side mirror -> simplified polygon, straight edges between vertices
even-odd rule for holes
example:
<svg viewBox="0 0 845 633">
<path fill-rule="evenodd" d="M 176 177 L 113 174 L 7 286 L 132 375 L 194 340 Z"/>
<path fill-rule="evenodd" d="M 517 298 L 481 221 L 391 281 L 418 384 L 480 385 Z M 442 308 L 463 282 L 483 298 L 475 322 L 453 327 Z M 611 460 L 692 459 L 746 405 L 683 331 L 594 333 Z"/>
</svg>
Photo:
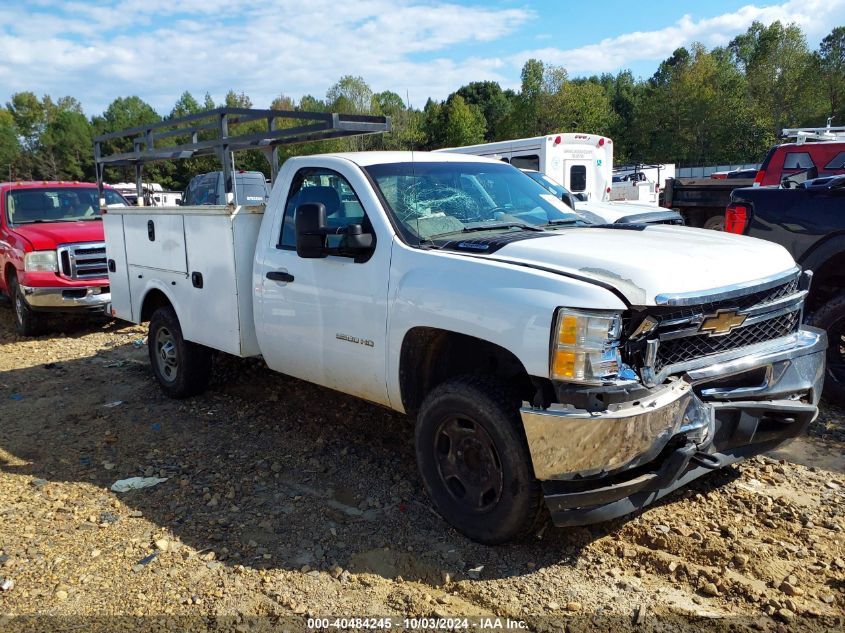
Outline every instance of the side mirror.
<svg viewBox="0 0 845 633">
<path fill-rule="evenodd" d="M 818 178 L 818 169 L 816 166 L 812 166 L 814 167 L 809 168 L 806 173 L 806 178 L 807 180 L 811 180 L 817 178 Z"/>
<path fill-rule="evenodd" d="M 564 193 L 561 197 L 562 201 L 568 206 L 574 210 L 575 210 L 576 202 L 577 201 L 574 195 L 570 193 Z"/>
<path fill-rule="evenodd" d="M 295 208 L 296 251 L 298 256 L 304 258 L 326 258 L 326 237 L 325 233 L 326 219 L 326 209 L 322 203 L 305 203 Z"/>
<path fill-rule="evenodd" d="M 583 193 L 578 193 L 574 194 L 575 198 L 580 201 L 584 202 L 588 201 L 588 199 L 587 194 L 582 192 Z"/>
<path fill-rule="evenodd" d="M 373 235 L 369 233 L 364 233 L 361 224 L 351 224 L 346 229 L 346 235 L 342 243 L 341 250 L 354 253 L 357 253 L 371 249 L 373 245 Z"/>
</svg>

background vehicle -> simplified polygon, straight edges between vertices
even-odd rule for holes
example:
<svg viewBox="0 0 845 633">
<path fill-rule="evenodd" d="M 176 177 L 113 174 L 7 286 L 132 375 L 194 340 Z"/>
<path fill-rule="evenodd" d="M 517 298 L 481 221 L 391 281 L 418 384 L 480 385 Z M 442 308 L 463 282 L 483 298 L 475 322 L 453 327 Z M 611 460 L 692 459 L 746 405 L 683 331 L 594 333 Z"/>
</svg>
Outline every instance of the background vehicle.
<svg viewBox="0 0 845 633">
<path fill-rule="evenodd" d="M 494 544 L 529 534 L 543 517 L 543 501 L 558 525 L 580 525 L 613 518 L 643 507 L 696 477 L 772 447 L 803 431 L 816 414 L 826 339 L 824 333 L 800 326 L 806 280 L 783 247 L 736 236 L 662 225 L 592 225 L 529 178 L 499 161 L 450 153 L 364 152 L 289 158 L 278 173 L 269 206 L 186 206 L 170 209 L 121 208 L 105 215 L 114 315 L 135 322 L 150 321 L 149 354 L 155 376 L 166 395 L 184 397 L 202 392 L 208 382 L 213 350 L 244 356 L 261 355 L 272 369 L 375 402 L 416 418 L 415 439 L 420 477 L 442 516 L 471 538 Z M 173 134 L 176 118 L 144 129 L 141 139 Z M 344 130 L 375 131 L 377 117 L 355 117 Z M 219 147 L 237 147 L 240 139 L 220 136 Z M 133 159 L 158 156 L 154 149 L 135 152 Z M 257 111 L 255 119 L 283 115 L 281 111 Z M 269 128 L 267 135 L 297 133 Z"/>
<path fill-rule="evenodd" d="M 793 128 L 783 129 L 783 138 L 795 137 L 796 141 L 775 146 L 768 153 L 755 177 L 755 186 L 779 186 L 783 179 L 808 169 L 815 167 L 819 176 L 845 175 L 845 127 L 831 127 L 829 120 L 826 128 Z"/>
<path fill-rule="evenodd" d="M 166 190 L 158 183 L 144 183 L 142 187 L 142 192 L 143 206 L 174 206 L 180 204 L 183 194 L 181 191 L 170 191 Z M 137 185 L 134 183 L 116 183 L 112 185 L 127 201 L 131 205 L 135 206 L 138 202 Z"/>
<path fill-rule="evenodd" d="M 759 170 L 740 170 L 713 174 L 710 178 L 677 178 L 668 180 L 662 196 L 661 206 L 679 211 L 688 225 L 724 231 L 724 210 L 731 202 L 731 192 L 737 188 L 749 186 L 778 187 L 786 179 L 805 178 L 804 174 L 810 169 L 816 169 L 816 175 L 827 176 L 845 174 L 845 127 L 835 129 L 829 125 L 825 128 L 796 128 L 783 130 L 784 138 L 795 137 L 797 142 L 778 145 L 770 149 Z"/>
<path fill-rule="evenodd" d="M 263 173 L 241 171 L 233 172 L 234 188 L 225 184 L 223 171 L 217 171 L 198 175 L 192 178 L 182 199 L 181 204 L 188 205 L 224 205 L 228 203 L 247 205 L 265 204 L 269 198 L 270 188 Z M 227 200 L 226 191 L 233 191 L 232 200 Z"/>
<path fill-rule="evenodd" d="M 542 172 L 563 185 L 576 196 L 580 194 L 588 201 L 609 201 L 613 168 L 613 158 L 612 139 L 598 135 L 577 133 L 561 133 L 542 136 L 454 148 L 448 148 L 437 151 L 477 155 L 504 161 L 518 168 Z"/>
<path fill-rule="evenodd" d="M 801 266 L 814 271 L 813 282 L 806 305 L 809 323 L 826 330 L 830 343 L 827 358 L 827 373 L 825 383 L 825 397 L 841 405 L 845 405 L 845 176 L 819 178 L 802 183 L 793 188 L 751 187 L 734 190 L 726 214 L 726 231 L 764 239 L 784 246 Z"/>
<path fill-rule="evenodd" d="M 666 181 L 666 186 L 661 195 L 661 207 L 678 211 L 683 217 L 686 225 L 720 231 L 724 230 L 724 210 L 730 200 L 731 192 L 738 187 L 750 186 L 754 182 L 753 178 L 741 179 L 716 179 L 709 177 L 705 178 L 671 178 Z"/>
<path fill-rule="evenodd" d="M 45 332 L 47 314 L 61 312 L 105 312 L 109 304 L 110 292 L 106 266 L 105 246 L 96 184 L 72 182 L 16 182 L 0 184 L 0 287 L 11 298 L 18 333 L 29 337 Z M 112 208 L 127 205 L 125 199 L 114 189 L 104 187 L 103 196 L 105 204 Z"/>
<path fill-rule="evenodd" d="M 527 175 L 561 199 L 565 203 L 573 209 L 590 217 L 591 221 L 598 223 L 602 222 L 611 223 L 644 223 L 648 224 L 657 223 L 683 225 L 683 219 L 678 212 L 655 209 L 652 205 L 621 204 L 610 202 L 587 202 L 580 200 L 564 187 L 545 174 L 534 170 L 522 169 Z"/>
</svg>

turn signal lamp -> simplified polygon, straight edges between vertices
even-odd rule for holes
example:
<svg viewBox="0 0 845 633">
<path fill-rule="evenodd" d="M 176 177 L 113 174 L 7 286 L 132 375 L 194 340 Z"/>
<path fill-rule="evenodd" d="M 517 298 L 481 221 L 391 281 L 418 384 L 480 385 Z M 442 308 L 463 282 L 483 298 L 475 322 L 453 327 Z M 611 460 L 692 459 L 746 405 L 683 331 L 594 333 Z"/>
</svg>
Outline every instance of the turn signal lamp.
<svg viewBox="0 0 845 633">
<path fill-rule="evenodd" d="M 619 370 L 621 360 L 618 348 L 621 331 L 621 315 L 616 312 L 602 312 L 563 308 L 558 311 L 556 320 L 550 366 L 550 373 L 553 380 L 591 384 L 599 384 L 615 377 Z"/>
</svg>

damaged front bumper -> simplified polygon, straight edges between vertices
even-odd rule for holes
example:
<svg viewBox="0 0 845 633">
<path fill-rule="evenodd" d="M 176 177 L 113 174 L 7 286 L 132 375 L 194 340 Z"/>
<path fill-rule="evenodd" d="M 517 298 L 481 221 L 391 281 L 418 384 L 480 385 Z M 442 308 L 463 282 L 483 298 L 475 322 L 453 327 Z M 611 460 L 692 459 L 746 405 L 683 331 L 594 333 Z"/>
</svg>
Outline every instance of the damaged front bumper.
<svg viewBox="0 0 845 633">
<path fill-rule="evenodd" d="M 827 340 L 823 331 L 805 326 L 795 334 L 773 345 L 758 348 L 742 357 L 697 368 L 665 384 L 651 389 L 646 397 L 617 405 L 597 413 L 556 405 L 544 410 L 523 406 L 521 414 L 536 477 L 540 480 L 553 521 L 560 526 L 584 525 L 615 518 L 642 508 L 707 472 L 769 450 L 802 433 L 817 414 L 824 376 L 824 363 Z"/>
</svg>

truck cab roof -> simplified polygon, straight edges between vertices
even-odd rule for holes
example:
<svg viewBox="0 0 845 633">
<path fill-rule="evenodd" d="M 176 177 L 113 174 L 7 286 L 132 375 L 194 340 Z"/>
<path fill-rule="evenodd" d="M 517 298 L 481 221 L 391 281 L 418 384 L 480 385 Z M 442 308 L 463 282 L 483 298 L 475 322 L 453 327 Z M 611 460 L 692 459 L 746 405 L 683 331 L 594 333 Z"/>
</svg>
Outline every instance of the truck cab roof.
<svg viewBox="0 0 845 633">
<path fill-rule="evenodd" d="M 436 152 L 414 151 L 373 151 L 369 152 L 347 152 L 319 154 L 292 158 L 288 161 L 305 162 L 310 162 L 315 159 L 332 157 L 345 159 L 362 167 L 390 163 L 409 163 L 413 162 L 426 163 L 440 163 L 449 162 L 464 163 L 471 162 L 497 164 L 501 164 L 501 161 L 469 154 L 456 154 Z"/>
</svg>

